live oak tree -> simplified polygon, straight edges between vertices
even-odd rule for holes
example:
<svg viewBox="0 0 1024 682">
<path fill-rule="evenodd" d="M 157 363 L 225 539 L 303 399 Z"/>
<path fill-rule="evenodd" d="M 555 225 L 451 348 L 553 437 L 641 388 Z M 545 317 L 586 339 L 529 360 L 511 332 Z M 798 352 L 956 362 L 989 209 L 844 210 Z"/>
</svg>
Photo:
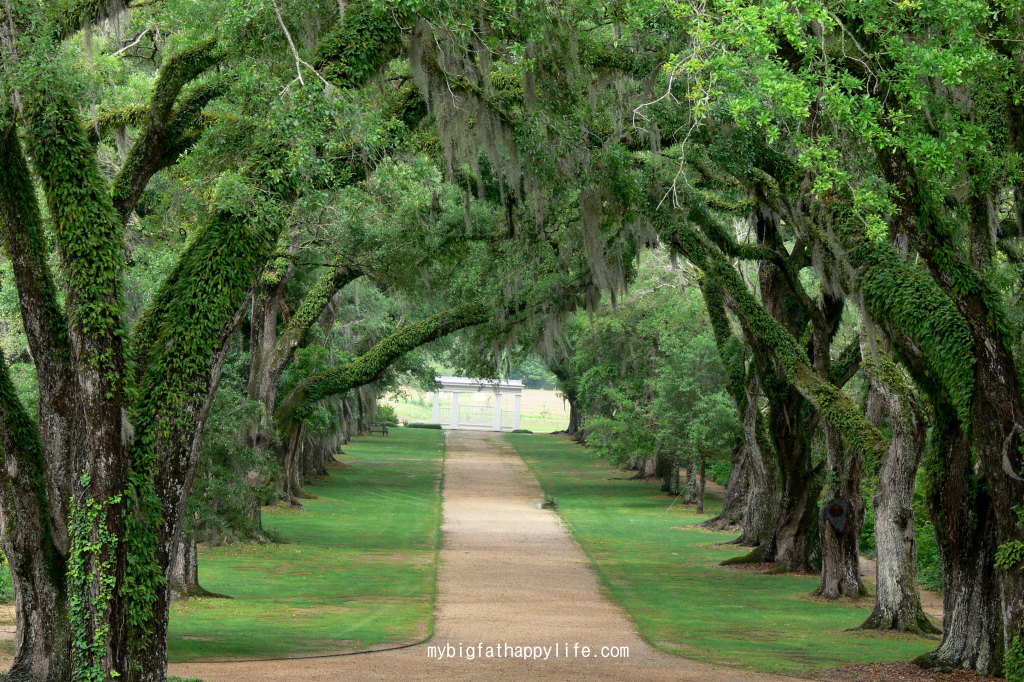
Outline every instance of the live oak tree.
<svg viewBox="0 0 1024 682">
<path fill-rule="evenodd" d="M 18 598 L 19 638 L 12 679 L 104 679 L 115 672 L 131 679 L 163 679 L 166 665 L 167 579 L 212 397 L 240 324 L 251 324 L 249 390 L 268 418 L 263 430 L 241 435 L 255 443 L 273 429 L 292 440 L 322 403 L 378 379 L 406 352 L 452 331 L 491 322 L 480 338 L 498 345 L 524 327 L 555 333 L 567 310 L 619 300 L 634 278 L 637 255 L 657 242 L 687 261 L 697 278 L 743 443 L 735 452 L 731 508 L 745 508 L 743 542 L 788 568 L 807 568 L 819 530 L 823 548 L 822 595 L 858 597 L 857 557 L 864 466 L 877 467 L 878 606 L 865 626 L 929 631 L 913 593 L 913 531 L 906 521 L 919 458 L 942 554 L 946 606 L 942 642 L 923 664 L 1017 674 L 1024 665 L 1024 610 L 1021 352 L 1022 201 L 1022 18 L 1019 3 L 745 0 L 727 3 L 577 1 L 553 4 L 352 0 L 342 4 L 312 0 L 256 4 L 165 0 L 140 8 L 134 33 L 96 61 L 80 32 L 121 7 L 105 2 L 7 3 L 0 13 L 0 226 L 38 389 L 36 398 L 5 365 L 0 370 L 0 521 Z M 417 321 L 383 325 L 338 366 L 320 367 L 275 397 L 283 371 L 329 313 L 332 295 L 359 274 L 380 284 L 401 281 L 360 242 L 325 244 L 316 266 L 301 262 L 294 221 L 320 197 L 327 208 L 340 201 L 335 192 L 370 179 L 398 149 L 432 156 L 450 185 L 437 181 L 440 210 L 450 215 L 461 197 L 467 243 L 476 244 L 464 277 L 413 310 Z M 157 209 L 185 230 L 161 283 L 137 298 L 124 295 L 129 264 L 154 245 L 134 236 Z M 162 204 L 151 186 L 174 168 L 188 168 L 195 211 Z M 80 75 L 140 59 L 141 93 L 123 73 L 89 90 Z M 820 504 L 835 495 L 848 502 L 850 530 L 834 533 Z M 870 387 L 867 411 L 844 386 L 860 367 Z M 391 266 L 424 262 L 398 250 Z M 302 295 L 285 313 L 289 284 Z M 373 199 L 386 207 L 392 186 Z"/>
<path fill-rule="evenodd" d="M 101 174 L 85 123 L 76 104 L 72 58 L 60 40 L 98 12 L 73 6 L 74 14 L 50 19 L 25 3 L 3 9 L 2 223 L 6 251 L 14 266 L 24 323 L 39 379 L 39 414 L 36 420 L 20 405 L 4 367 L 2 412 L 5 477 L 0 504 L 5 524 L 3 539 L 18 597 L 19 641 L 11 679 L 105 679 L 114 673 L 130 679 L 163 679 L 166 673 L 167 572 L 195 465 L 195 447 L 230 337 L 248 296 L 275 247 L 300 186 L 295 166 L 282 155 L 289 140 L 268 139 L 251 147 L 242 172 L 223 185 L 211 214 L 191 238 L 133 330 L 125 329 L 121 280 L 124 270 L 124 223 L 152 175 L 169 164 L 195 141 L 201 108 L 216 92 L 200 84 L 184 93 L 182 88 L 223 57 L 219 40 L 204 41 L 165 61 L 145 111 L 135 115 L 142 130 L 113 184 Z M 58 277 L 49 270 L 50 239 L 61 267 Z M 46 213 L 36 202 L 36 181 L 46 197 Z"/>
</svg>

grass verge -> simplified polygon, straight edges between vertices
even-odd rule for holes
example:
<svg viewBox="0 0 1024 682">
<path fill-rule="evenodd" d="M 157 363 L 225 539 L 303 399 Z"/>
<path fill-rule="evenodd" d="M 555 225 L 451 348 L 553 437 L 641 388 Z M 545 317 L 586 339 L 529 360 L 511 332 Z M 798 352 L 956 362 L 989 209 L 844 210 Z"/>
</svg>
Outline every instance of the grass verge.
<svg viewBox="0 0 1024 682">
<path fill-rule="evenodd" d="M 363 437 L 345 447 L 341 465 L 333 465 L 330 476 L 307 487 L 318 499 L 304 501 L 305 510 L 265 508 L 264 526 L 278 533 L 287 543 L 270 545 L 245 545 L 205 548 L 200 553 L 200 583 L 210 591 L 232 595 L 233 599 L 196 599 L 172 605 L 168 653 L 172 662 L 297 656 L 395 645 L 425 638 L 432 633 L 439 531 L 444 438 L 441 431 L 395 428 L 388 437 Z"/>
<path fill-rule="evenodd" d="M 669 507 L 671 502 L 653 482 L 627 481 L 591 452 L 560 436 L 510 434 L 506 436 L 539 480 L 545 492 L 556 500 L 558 509 L 595 568 L 610 596 L 623 606 L 648 641 L 659 649 L 702 661 L 774 673 L 809 675 L 815 670 L 851 664 L 902 661 L 935 648 L 936 642 L 911 636 L 852 631 L 869 615 L 867 606 L 816 602 L 809 596 L 817 584 L 817 576 L 767 575 L 717 565 L 723 560 L 740 553 L 736 547 L 719 545 L 735 536 L 692 527 L 715 513 L 715 503 L 708 509 L 712 514 L 697 516 L 691 507 Z"/>
</svg>

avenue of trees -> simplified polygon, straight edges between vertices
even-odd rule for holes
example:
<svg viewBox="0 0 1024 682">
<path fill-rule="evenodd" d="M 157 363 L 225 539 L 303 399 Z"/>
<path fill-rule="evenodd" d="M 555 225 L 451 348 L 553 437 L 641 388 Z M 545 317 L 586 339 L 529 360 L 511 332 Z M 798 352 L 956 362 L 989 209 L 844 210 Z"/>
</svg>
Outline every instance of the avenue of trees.
<svg viewBox="0 0 1024 682">
<path fill-rule="evenodd" d="M 617 461 L 664 480 L 665 491 L 701 502 L 708 467 L 728 473 L 726 506 L 712 527 L 741 529 L 737 559 L 820 573 L 819 597 L 858 599 L 867 595 L 856 567 L 864 539 L 877 553 L 877 602 L 863 627 L 935 636 L 918 600 L 917 523 L 926 519 L 937 546 L 945 615 L 936 647 L 919 665 L 1024 678 L 1024 11 L 1015 0 L 732 0 L 724 2 L 677 0 L 444 0 L 148 0 L 7 0 L 0 5 L 0 313 L 4 362 L 0 364 L 0 537 L 15 591 L 18 632 L 11 680 L 164 680 L 169 600 L 198 592 L 195 542 L 272 539 L 260 526 L 261 503 L 302 504 L 307 477 L 319 475 L 346 440 L 374 420 L 377 393 L 426 373 L 428 352 L 493 372 L 506 351 L 543 357 L 573 409 L 568 431 Z"/>
</svg>

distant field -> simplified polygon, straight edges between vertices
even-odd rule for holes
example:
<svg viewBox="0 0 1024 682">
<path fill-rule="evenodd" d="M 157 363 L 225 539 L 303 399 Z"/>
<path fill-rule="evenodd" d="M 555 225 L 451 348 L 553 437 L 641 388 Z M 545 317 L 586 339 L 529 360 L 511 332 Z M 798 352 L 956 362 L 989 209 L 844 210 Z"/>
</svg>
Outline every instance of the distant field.
<svg viewBox="0 0 1024 682">
<path fill-rule="evenodd" d="M 553 390 L 525 389 L 522 394 L 521 419 L 521 428 L 537 432 L 549 432 L 565 429 L 569 419 L 569 405 Z M 400 422 L 404 421 L 415 422 L 432 422 L 433 394 L 409 387 L 404 387 L 399 395 L 387 395 L 382 398 L 381 403 L 392 405 L 396 410 Z"/>
</svg>

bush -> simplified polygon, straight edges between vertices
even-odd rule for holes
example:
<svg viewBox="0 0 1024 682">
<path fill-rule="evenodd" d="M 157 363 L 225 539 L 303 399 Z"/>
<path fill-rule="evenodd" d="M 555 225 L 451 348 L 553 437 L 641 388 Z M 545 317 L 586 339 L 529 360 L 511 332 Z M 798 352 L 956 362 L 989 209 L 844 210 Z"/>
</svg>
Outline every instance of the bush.
<svg viewBox="0 0 1024 682">
<path fill-rule="evenodd" d="M 393 406 L 386 404 L 378 404 L 376 412 L 376 421 L 390 426 L 397 426 L 398 422 L 397 412 Z"/>
<path fill-rule="evenodd" d="M 408 423 L 406 426 L 410 428 L 438 429 L 442 428 L 441 424 L 419 423 Z"/>
<path fill-rule="evenodd" d="M 0 551 L 0 603 L 8 603 L 14 601 L 14 596 L 12 580 L 8 564 L 4 554 Z"/>
<path fill-rule="evenodd" d="M 727 486 L 731 475 L 732 464 L 731 460 L 725 459 L 712 459 L 706 463 L 706 474 L 707 478 L 723 486 Z"/>
<path fill-rule="evenodd" d="M 936 591 L 942 591 L 942 578 L 941 561 L 934 526 L 929 522 L 918 519 L 917 524 L 919 584 L 924 588 Z"/>
</svg>

